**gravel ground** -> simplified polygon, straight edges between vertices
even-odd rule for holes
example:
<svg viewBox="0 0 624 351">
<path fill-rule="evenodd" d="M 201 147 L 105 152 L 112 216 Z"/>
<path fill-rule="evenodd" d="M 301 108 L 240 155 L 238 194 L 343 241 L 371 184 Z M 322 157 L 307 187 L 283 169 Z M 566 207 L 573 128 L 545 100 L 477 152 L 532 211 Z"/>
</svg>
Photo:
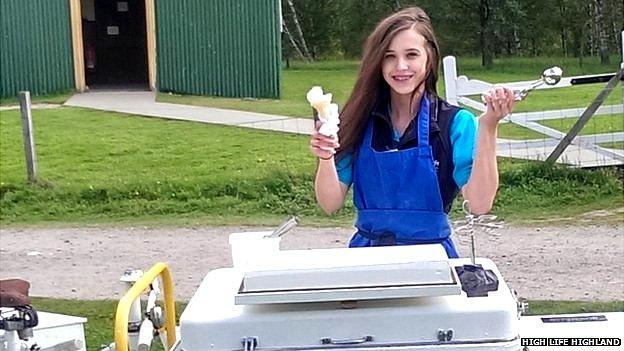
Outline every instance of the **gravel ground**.
<svg viewBox="0 0 624 351">
<path fill-rule="evenodd" d="M 147 228 L 131 228 L 89 227 L 57 229 L 24 229 L 6 228 L 0 229 L 0 279 L 17 277 L 31 281 L 31 295 L 61 298 L 90 299 L 119 299 L 126 287 L 117 280 L 125 269 L 147 269 L 159 261 L 168 262 L 174 279 L 176 300 L 188 300 L 209 270 L 231 266 L 231 261 L 227 238 L 229 233 L 242 231 L 269 230 L 273 228 L 212 227 L 151 229 Z M 488 257 L 496 263 L 508 283 L 523 297 L 531 299 L 576 300 L 624 300 L 624 224 L 618 225 L 543 227 L 509 227 L 498 231 L 502 235 L 495 239 L 483 235 L 477 238 L 477 256 Z M 296 249 L 345 247 L 353 230 L 344 228 L 313 228 L 297 227 L 282 238 L 282 249 Z M 460 242 L 459 249 L 463 255 L 468 255 L 468 245 Z"/>
</svg>

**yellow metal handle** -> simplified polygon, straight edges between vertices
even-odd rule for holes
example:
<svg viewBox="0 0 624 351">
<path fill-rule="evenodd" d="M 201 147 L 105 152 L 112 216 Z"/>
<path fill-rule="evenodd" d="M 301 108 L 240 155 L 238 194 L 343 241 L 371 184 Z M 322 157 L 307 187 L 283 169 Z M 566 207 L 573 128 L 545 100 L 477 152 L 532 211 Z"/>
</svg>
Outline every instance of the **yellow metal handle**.
<svg viewBox="0 0 624 351">
<path fill-rule="evenodd" d="M 165 314 L 166 320 L 165 327 L 167 334 L 167 348 L 170 349 L 174 344 L 176 340 L 175 315 L 175 307 L 173 295 L 173 285 L 170 271 L 168 267 L 165 263 L 159 262 L 152 267 L 146 272 L 142 276 L 126 293 L 119 302 L 116 313 L 115 322 L 115 341 L 116 351 L 128 351 L 128 322 L 130 309 L 132 304 L 149 286 L 159 275 L 161 275 L 164 289 Z"/>
</svg>

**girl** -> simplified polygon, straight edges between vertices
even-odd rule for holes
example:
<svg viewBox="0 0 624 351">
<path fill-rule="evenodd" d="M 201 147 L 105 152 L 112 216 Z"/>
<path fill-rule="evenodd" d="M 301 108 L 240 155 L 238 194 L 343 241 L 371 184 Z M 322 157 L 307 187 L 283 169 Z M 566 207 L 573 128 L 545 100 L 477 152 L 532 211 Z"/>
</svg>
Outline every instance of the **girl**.
<svg viewBox="0 0 624 351">
<path fill-rule="evenodd" d="M 450 237 L 451 232 L 448 216 L 452 202 L 460 190 L 474 214 L 485 214 L 491 209 L 498 185 L 498 175 L 496 159 L 496 142 L 498 121 L 513 111 L 514 93 L 508 88 L 497 88 L 485 95 L 487 110 L 477 120 L 471 112 L 448 104 L 437 95 L 436 85 L 438 76 L 439 50 L 429 17 L 421 8 L 412 7 L 393 14 L 381 21 L 367 40 L 360 69 L 353 92 L 342 110 L 340 131 L 336 137 L 326 137 L 315 131 L 310 142 L 311 152 L 319 158 L 315 184 L 317 202 L 329 214 L 342 207 L 348 187 L 353 186 L 353 200 L 358 212 L 355 225 L 357 230 L 350 242 L 350 247 L 439 243 L 444 246 L 449 257 L 459 257 Z"/>
</svg>

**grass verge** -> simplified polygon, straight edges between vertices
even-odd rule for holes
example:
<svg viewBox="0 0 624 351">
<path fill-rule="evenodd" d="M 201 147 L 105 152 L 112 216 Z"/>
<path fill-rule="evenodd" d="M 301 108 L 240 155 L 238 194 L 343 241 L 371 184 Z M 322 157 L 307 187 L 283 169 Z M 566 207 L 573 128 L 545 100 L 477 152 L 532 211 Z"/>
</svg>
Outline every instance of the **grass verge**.
<svg viewBox="0 0 624 351">
<path fill-rule="evenodd" d="M 18 111 L 5 111 L 0 116 L 0 176 L 0 224 L 15 225 L 74 223 L 79 224 L 114 223 L 205 224 L 229 224 L 274 225 L 290 214 L 299 215 L 305 225 L 351 225 L 354 211 L 349 197 L 343 210 L 329 218 L 318 209 L 313 191 L 313 179 L 316 162 L 309 152 L 307 136 L 150 118 L 75 108 L 61 108 L 35 111 L 34 116 L 40 180 L 35 186 L 25 183 L 25 171 Z M 582 170 L 559 167 L 549 168 L 537 163 L 500 159 L 501 186 L 493 212 L 508 220 L 520 222 L 563 217 L 573 217 L 585 212 L 603 209 L 616 209 L 624 207 L 622 173 L 619 169 Z"/>
<path fill-rule="evenodd" d="M 587 123 L 578 135 L 585 135 L 620 132 L 624 131 L 624 116 L 617 114 L 611 114 L 609 115 L 601 115 L 593 116 Z M 552 119 L 540 121 L 539 123 L 545 126 L 567 133 L 578 120 L 578 118 L 564 118 L 560 119 Z"/>
<path fill-rule="evenodd" d="M 70 98 L 74 94 L 71 90 L 66 92 L 61 92 L 52 94 L 44 95 L 37 95 L 31 96 L 31 103 L 35 104 L 39 103 L 54 104 L 62 104 Z M 19 97 L 11 97 L 9 98 L 0 98 L 0 106 L 19 106 Z"/>
<path fill-rule="evenodd" d="M 84 317 L 88 319 L 85 329 L 87 350 L 99 351 L 101 345 L 107 345 L 114 340 L 113 336 L 114 318 L 117 301 L 106 300 L 102 301 L 91 301 L 56 299 L 36 297 L 33 300 L 33 306 L 37 309 L 42 311 L 59 313 Z M 529 315 L 600 312 L 624 311 L 624 301 L 596 302 L 574 301 L 557 301 L 538 300 L 529 302 Z M 179 316 L 187 304 L 179 302 L 176 306 L 176 312 Z"/>
</svg>

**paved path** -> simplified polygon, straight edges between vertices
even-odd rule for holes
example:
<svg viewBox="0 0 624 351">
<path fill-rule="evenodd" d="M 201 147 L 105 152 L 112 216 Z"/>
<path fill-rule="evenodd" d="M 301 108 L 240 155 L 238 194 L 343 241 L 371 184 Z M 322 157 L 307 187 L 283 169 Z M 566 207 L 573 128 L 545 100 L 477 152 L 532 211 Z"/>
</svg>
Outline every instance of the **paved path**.
<svg viewBox="0 0 624 351">
<path fill-rule="evenodd" d="M 75 94 L 64 105 L 82 107 L 147 116 L 228 125 L 303 134 L 311 134 L 313 123 L 311 119 L 297 118 L 249 112 L 229 110 L 199 106 L 195 106 L 156 102 L 154 92 L 120 91 L 113 92 L 94 92 Z"/>
</svg>

